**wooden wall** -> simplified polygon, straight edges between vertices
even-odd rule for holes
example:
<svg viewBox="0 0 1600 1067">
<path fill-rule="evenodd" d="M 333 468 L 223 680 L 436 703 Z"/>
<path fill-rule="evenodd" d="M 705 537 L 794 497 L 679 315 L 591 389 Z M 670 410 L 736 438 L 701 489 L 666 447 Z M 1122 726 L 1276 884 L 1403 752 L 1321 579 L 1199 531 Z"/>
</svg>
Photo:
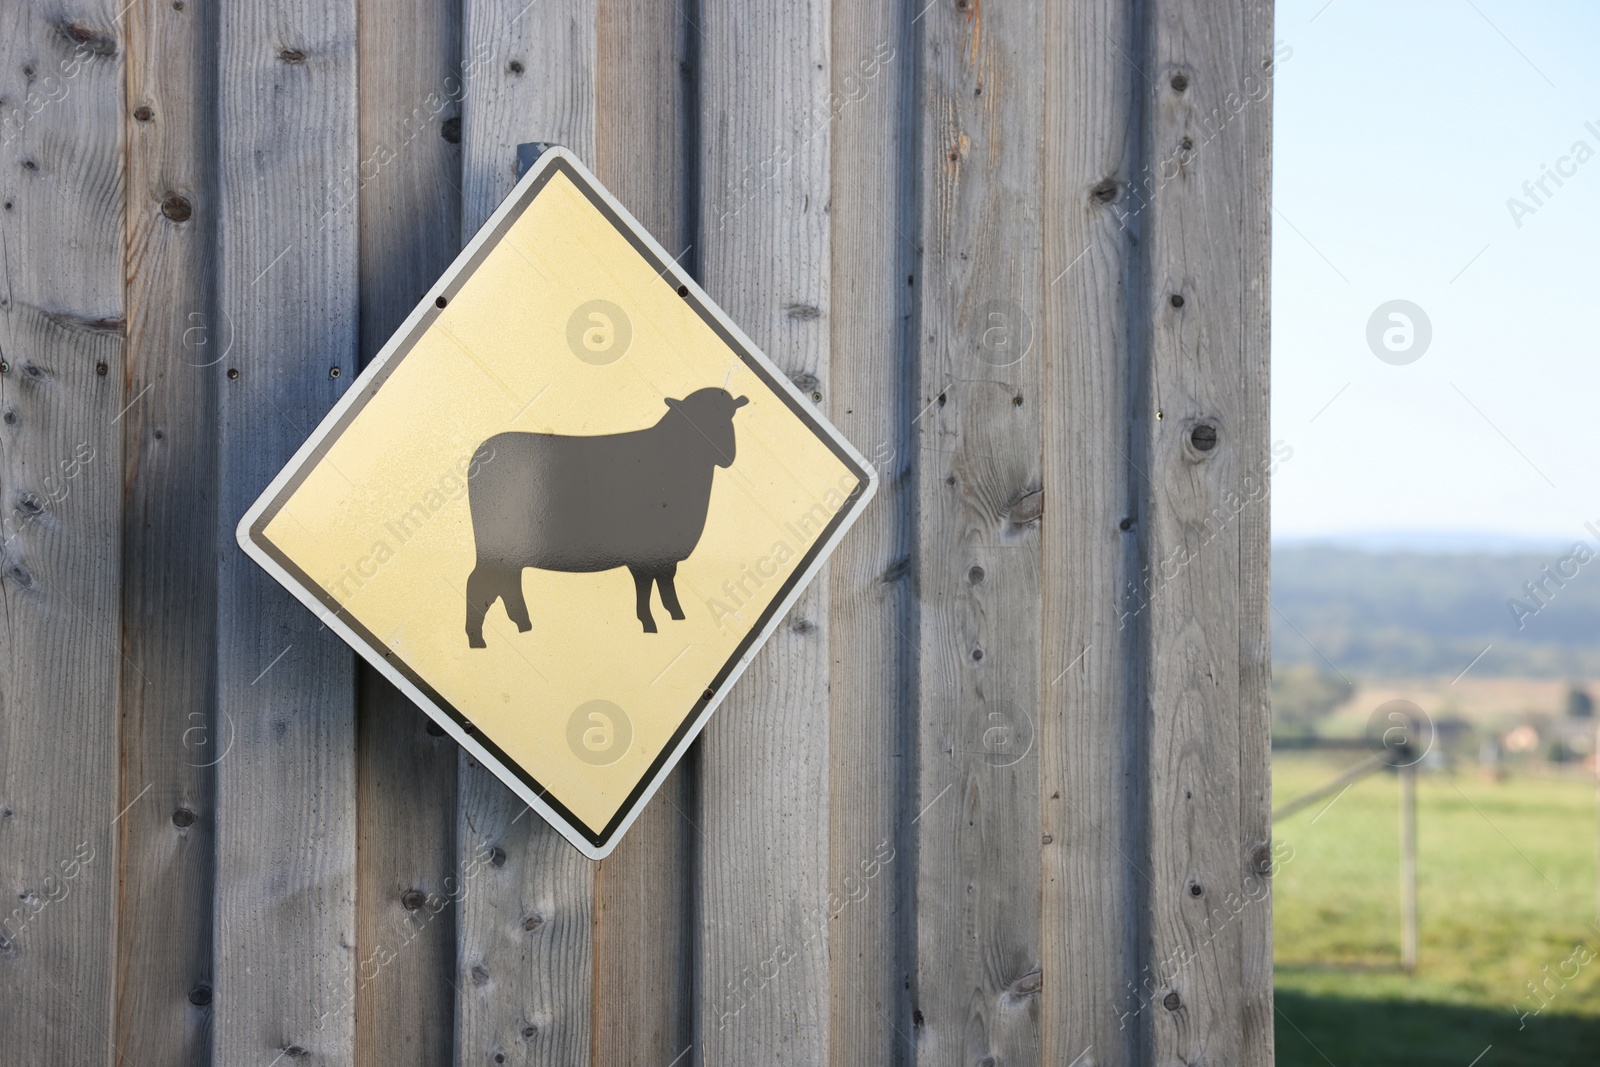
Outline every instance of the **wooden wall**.
<svg viewBox="0 0 1600 1067">
<path fill-rule="evenodd" d="M 0 1061 L 55 1064 L 1025 1065 L 1266 1064 L 1272 1057 L 1267 710 L 1267 370 L 1272 7 L 1264 0 L 532 0 L 3 0 L 0 62 Z M 236 519 L 515 182 L 516 144 L 537 139 L 571 146 L 881 470 L 883 491 L 619 848 L 601 864 L 583 860 L 239 553 Z"/>
</svg>

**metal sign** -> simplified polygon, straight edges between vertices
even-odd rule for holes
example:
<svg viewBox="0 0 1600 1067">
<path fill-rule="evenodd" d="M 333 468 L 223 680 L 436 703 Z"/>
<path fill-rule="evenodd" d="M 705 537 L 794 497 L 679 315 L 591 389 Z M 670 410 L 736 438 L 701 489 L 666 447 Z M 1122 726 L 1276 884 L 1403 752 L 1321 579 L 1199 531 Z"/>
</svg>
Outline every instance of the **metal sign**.
<svg viewBox="0 0 1600 1067">
<path fill-rule="evenodd" d="M 551 147 L 529 167 L 515 189 L 241 521 L 237 539 L 248 553 L 587 856 L 607 855 L 874 493 L 877 478 L 866 461 L 567 150 Z"/>
</svg>

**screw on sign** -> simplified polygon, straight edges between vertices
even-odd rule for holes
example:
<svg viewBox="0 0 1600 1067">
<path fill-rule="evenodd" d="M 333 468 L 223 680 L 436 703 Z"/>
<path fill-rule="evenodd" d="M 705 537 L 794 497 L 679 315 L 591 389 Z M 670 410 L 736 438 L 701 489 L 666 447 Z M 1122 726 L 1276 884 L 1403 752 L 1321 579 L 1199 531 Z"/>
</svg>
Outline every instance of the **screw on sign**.
<svg viewBox="0 0 1600 1067">
<path fill-rule="evenodd" d="M 613 848 L 871 498 L 877 479 L 868 462 L 819 413 L 817 381 L 798 385 L 769 361 L 569 151 L 534 146 L 518 185 L 240 522 L 244 550 L 431 717 L 435 724 L 587 856 L 600 859 Z M 986 337 L 998 363 L 1015 362 L 1031 343 L 1031 326 L 1017 308 Z M 1032 748 L 1031 721 L 992 744 L 983 758 L 1003 764 Z"/>
</svg>

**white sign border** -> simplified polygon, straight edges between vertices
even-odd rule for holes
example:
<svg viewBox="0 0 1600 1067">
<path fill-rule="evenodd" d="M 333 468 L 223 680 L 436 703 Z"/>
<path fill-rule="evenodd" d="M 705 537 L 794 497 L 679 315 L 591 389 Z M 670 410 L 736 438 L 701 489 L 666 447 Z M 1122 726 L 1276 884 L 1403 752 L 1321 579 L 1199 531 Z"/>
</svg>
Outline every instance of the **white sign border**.
<svg viewBox="0 0 1600 1067">
<path fill-rule="evenodd" d="M 819 410 L 813 414 L 820 430 L 867 473 L 867 486 L 846 504 L 843 519 L 790 588 L 752 642 L 620 822 L 600 846 L 593 845 L 566 820 L 360 636 L 251 538 L 249 531 L 284 488 L 312 460 L 317 449 L 409 340 L 428 312 L 512 212 L 517 210 L 524 193 L 559 159 L 578 172 L 632 232 L 664 262 L 675 268 L 677 262 L 569 149 L 549 145 L 420 302 L 238 522 L 235 536 L 242 550 L 418 706 L 587 858 L 598 861 L 610 854 L 703 729 L 709 719 L 859 517 L 878 489 L 879 476 L 868 461 Z M 759 365 L 801 406 L 812 403 L 694 280 L 674 269 L 675 277 Z"/>
</svg>

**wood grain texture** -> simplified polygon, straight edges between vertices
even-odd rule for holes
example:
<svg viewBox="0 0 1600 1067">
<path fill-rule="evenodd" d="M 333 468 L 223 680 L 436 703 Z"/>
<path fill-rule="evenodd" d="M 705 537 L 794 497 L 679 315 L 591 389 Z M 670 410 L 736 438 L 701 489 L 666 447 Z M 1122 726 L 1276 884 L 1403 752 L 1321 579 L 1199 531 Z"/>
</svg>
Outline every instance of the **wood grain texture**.
<svg viewBox="0 0 1600 1067">
<path fill-rule="evenodd" d="M 591 1054 L 593 865 L 465 753 L 460 755 L 457 834 L 462 894 L 458 907 L 456 1063 L 460 1066 L 507 1063 L 566 1065 L 584 1062 Z M 592 160 L 595 150 L 596 0 L 464 0 L 463 54 L 482 71 L 468 83 L 463 132 L 463 241 L 470 238 L 515 185 L 516 145 L 527 141 L 557 142 Z"/>
<path fill-rule="evenodd" d="M 217 839 L 215 1059 L 218 1064 L 267 1064 L 282 1056 L 298 1063 L 348 1064 L 353 1058 L 356 955 L 355 669 L 352 652 L 241 551 L 233 538 L 238 519 L 354 378 L 358 360 L 358 190 L 355 4 L 274 3 L 226 4 L 219 13 L 218 173 L 218 313 L 232 324 L 234 343 L 228 358 L 212 368 L 219 392 L 218 713 L 234 744 L 217 766 Z"/>
<path fill-rule="evenodd" d="M 118 940 L 116 1044 L 123 1063 L 206 1063 L 210 1055 L 215 824 L 214 766 L 230 742 L 230 731 L 219 731 L 212 698 L 215 691 L 217 494 L 216 365 L 234 339 L 218 319 L 213 274 L 218 198 L 208 143 L 215 128 L 215 11 L 205 6 L 179 9 L 151 0 L 127 9 L 127 265 L 128 352 L 126 410 L 120 422 L 124 445 L 122 756 L 122 878 Z"/>
<path fill-rule="evenodd" d="M 89 2 L 58 10 L 9 4 L 0 17 L 0 356 L 0 628 L 0 965 L 0 1024 L 9 1057 L 40 1063 L 111 1062 L 119 814 L 117 693 L 121 669 L 119 625 L 122 427 L 114 421 L 124 403 L 124 167 L 123 146 L 124 54 L 112 4 Z"/>
<path fill-rule="evenodd" d="M 834 4 L 832 15 L 832 232 L 830 418 L 879 470 L 879 493 L 830 562 L 830 874 L 831 1063 L 908 1063 L 916 1057 L 907 976 L 911 966 L 914 872 L 912 787 L 915 762 L 915 614 L 909 561 L 915 542 L 914 447 L 909 445 L 916 410 L 915 343 L 914 307 L 920 216 L 916 123 L 908 113 L 916 65 L 911 12 L 886 2 Z"/>
<path fill-rule="evenodd" d="M 1144 606 L 1133 571 L 1140 518 L 1135 504 L 1145 474 L 1127 458 L 1136 449 L 1127 413 L 1138 380 L 1133 355 L 1142 337 L 1129 318 L 1140 313 L 1137 225 L 1127 191 L 1137 177 L 1143 77 L 1127 56 L 1137 53 L 1138 30 L 1132 6 L 1116 0 L 1050 7 L 1045 28 L 1046 54 L 1076 57 L 1073 62 L 1045 64 L 1044 215 L 1060 222 L 1046 229 L 1044 327 L 1044 599 L 1040 799 L 1043 812 L 1044 1063 L 1127 1066 L 1143 1062 L 1138 1038 L 1154 1003 L 1138 969 L 1138 934 L 1147 878 L 1138 843 L 1143 835 L 1139 750 L 1143 706 L 1130 683 L 1130 657 L 1138 656 Z"/>
<path fill-rule="evenodd" d="M 695 1013 L 692 884 L 698 832 L 693 823 L 695 762 L 691 757 L 676 767 L 613 853 L 595 867 L 594 916 L 593 1064 L 687 1064 Z M 694 142 L 695 46 L 688 17 L 674 4 L 641 4 L 628 0 L 600 0 L 597 35 L 597 143 L 593 165 L 600 180 L 686 269 L 694 273 Z"/>
<path fill-rule="evenodd" d="M 1041 1064 L 1041 976 L 1040 645 L 1040 507 L 1053 490 L 1040 481 L 1041 366 L 1042 265 L 1042 7 L 967 3 L 934 5 L 923 18 L 923 217 L 921 418 L 918 423 L 920 520 L 917 578 L 920 625 L 920 771 L 918 845 L 916 1009 L 920 1012 L 919 1063 Z"/>
<path fill-rule="evenodd" d="M 830 983 L 828 963 L 829 830 L 829 596 L 826 570 L 794 606 L 710 723 L 700 743 L 702 761 L 700 906 L 701 1034 L 706 1064 L 821 1064 L 829 1054 Z M 830 323 L 830 12 L 824 0 L 752 7 L 732 0 L 704 0 L 701 6 L 702 277 L 707 291 L 787 375 L 830 403 Z"/>
<path fill-rule="evenodd" d="M 447 1064 L 453 1053 L 456 910 L 445 883 L 455 870 L 457 746 L 416 706 L 364 662 L 359 673 L 357 776 L 358 827 L 356 1061 L 363 1064 Z M 460 114 L 468 77 L 461 55 L 459 3 L 427 0 L 359 0 L 360 148 L 364 180 L 360 193 L 360 356 L 369 361 L 460 251 Z"/>
<path fill-rule="evenodd" d="M 1242 246 L 1240 289 L 1242 396 L 1239 436 L 1241 451 L 1255 461 L 1254 477 L 1268 496 L 1241 512 L 1239 574 L 1240 823 L 1246 906 L 1241 913 L 1243 1007 L 1241 1063 L 1255 1067 L 1273 1063 L 1275 1051 L 1271 877 L 1278 861 L 1271 844 L 1270 480 L 1273 467 L 1289 455 L 1270 440 L 1271 176 L 1272 88 L 1280 57 L 1273 38 L 1274 6 L 1261 0 L 1249 0 L 1243 12 L 1240 88 L 1250 97 L 1244 74 L 1263 79 L 1267 84 L 1259 99 L 1249 101 L 1238 141 L 1245 187 L 1239 191 Z"/>
<path fill-rule="evenodd" d="M 0 19 L 0 890 L 0 1034 L 27 1062 L 133 1064 L 756 1064 L 1099 1065 L 1272 1061 L 1267 474 L 1288 455 L 1268 430 L 1271 8 L 1264 0 L 891 3 L 580 0 L 253 0 L 222 5 L 74 0 L 59 12 L 9 5 Z M 514 183 L 517 143 L 569 145 L 880 469 L 880 495 L 614 854 L 592 865 L 374 674 L 234 546 L 236 520 Z"/>
<path fill-rule="evenodd" d="M 1269 461 L 1260 422 L 1266 350 L 1256 334 L 1267 312 L 1260 272 L 1267 253 L 1262 228 L 1240 226 L 1256 197 L 1262 141 L 1249 131 L 1266 120 L 1264 50 L 1246 27 L 1260 8 L 1255 0 L 1200 9 L 1184 3 L 1158 3 L 1146 9 L 1144 154 L 1152 177 L 1141 235 L 1148 285 L 1143 297 L 1150 338 L 1147 387 L 1139 411 L 1149 482 L 1143 511 L 1144 563 L 1153 578 L 1147 618 L 1149 703 L 1148 788 L 1150 878 L 1147 958 L 1163 989 L 1164 1010 L 1150 1012 L 1147 1055 L 1151 1062 L 1265 1062 L 1260 1023 L 1245 1027 L 1245 915 L 1266 905 L 1247 900 L 1245 879 L 1263 824 L 1260 790 L 1265 780 L 1260 655 L 1264 642 L 1258 603 L 1247 627 L 1241 593 L 1260 597 L 1265 528 L 1264 478 Z M 1247 639 L 1253 653 L 1240 661 Z"/>
</svg>

